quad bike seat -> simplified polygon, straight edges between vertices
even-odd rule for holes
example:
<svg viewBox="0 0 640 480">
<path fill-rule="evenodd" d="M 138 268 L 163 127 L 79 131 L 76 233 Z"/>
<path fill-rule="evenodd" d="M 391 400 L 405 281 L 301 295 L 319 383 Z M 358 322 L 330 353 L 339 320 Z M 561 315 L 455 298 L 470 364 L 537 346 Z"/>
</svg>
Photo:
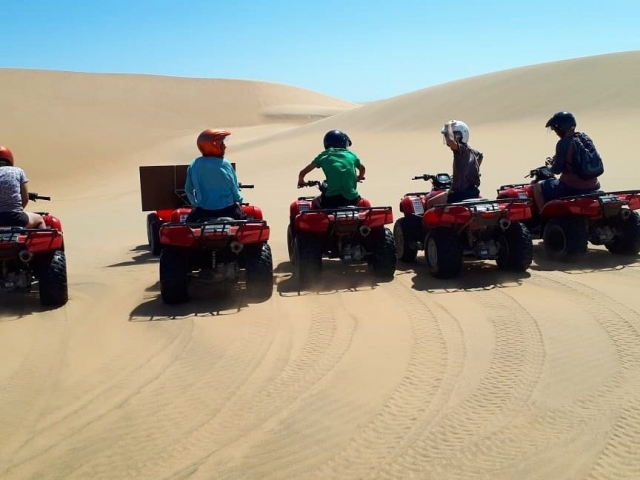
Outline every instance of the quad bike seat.
<svg viewBox="0 0 640 480">
<path fill-rule="evenodd" d="M 236 220 L 230 217 L 209 217 L 207 218 L 203 218 L 199 220 L 198 219 L 198 223 L 226 223 L 235 221 Z"/>
</svg>

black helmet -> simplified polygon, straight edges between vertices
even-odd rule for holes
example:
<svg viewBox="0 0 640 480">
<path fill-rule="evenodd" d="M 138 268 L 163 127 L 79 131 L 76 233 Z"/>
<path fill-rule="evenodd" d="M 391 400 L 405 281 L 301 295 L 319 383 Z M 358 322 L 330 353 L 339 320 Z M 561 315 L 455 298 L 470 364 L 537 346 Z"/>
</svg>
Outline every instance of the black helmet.
<svg viewBox="0 0 640 480">
<path fill-rule="evenodd" d="M 352 145 L 352 142 L 347 134 L 339 130 L 331 130 L 325 134 L 323 142 L 324 142 L 324 148 L 346 148 Z"/>
<path fill-rule="evenodd" d="M 571 128 L 575 128 L 577 124 L 574 116 L 572 113 L 565 111 L 561 111 L 554 114 L 546 123 L 545 127 L 549 128 L 549 127 L 555 130 L 559 130 L 565 132 Z"/>
</svg>

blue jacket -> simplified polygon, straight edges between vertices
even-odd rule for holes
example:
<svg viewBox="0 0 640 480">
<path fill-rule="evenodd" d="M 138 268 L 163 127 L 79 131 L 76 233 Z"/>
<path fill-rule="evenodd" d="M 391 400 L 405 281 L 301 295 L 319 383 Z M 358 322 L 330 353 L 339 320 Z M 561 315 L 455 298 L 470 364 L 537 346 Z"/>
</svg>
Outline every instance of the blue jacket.
<svg viewBox="0 0 640 480">
<path fill-rule="evenodd" d="M 185 189 L 188 197 L 193 206 L 209 210 L 218 210 L 243 200 L 239 190 L 239 185 L 235 171 L 229 161 L 220 157 L 199 157 L 194 159 L 187 169 Z"/>
</svg>

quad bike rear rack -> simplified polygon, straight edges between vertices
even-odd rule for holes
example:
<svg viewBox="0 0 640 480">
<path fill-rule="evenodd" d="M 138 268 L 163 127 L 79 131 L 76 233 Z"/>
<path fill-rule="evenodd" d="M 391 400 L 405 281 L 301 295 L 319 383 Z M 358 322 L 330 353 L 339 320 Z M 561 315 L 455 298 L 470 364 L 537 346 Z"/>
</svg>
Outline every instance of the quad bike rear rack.
<svg viewBox="0 0 640 480">
<path fill-rule="evenodd" d="M 425 221 L 428 222 L 430 217 L 429 212 L 442 210 L 446 214 L 450 208 L 463 208 L 469 211 L 469 219 L 463 223 L 453 222 L 454 225 L 461 225 L 460 229 L 463 229 L 475 220 L 479 227 L 483 227 L 495 224 L 496 220 L 495 213 L 500 215 L 498 221 L 502 228 L 507 228 L 512 220 L 516 221 L 523 220 L 530 217 L 530 213 L 525 217 L 513 219 L 507 218 L 516 204 L 521 207 L 524 206 L 529 207 L 532 203 L 531 199 L 525 198 L 511 198 L 507 199 L 471 199 L 459 202 L 434 205 L 425 212 Z M 478 208 L 480 207 L 492 207 L 490 208 Z M 502 205 L 507 204 L 505 209 Z"/>
</svg>

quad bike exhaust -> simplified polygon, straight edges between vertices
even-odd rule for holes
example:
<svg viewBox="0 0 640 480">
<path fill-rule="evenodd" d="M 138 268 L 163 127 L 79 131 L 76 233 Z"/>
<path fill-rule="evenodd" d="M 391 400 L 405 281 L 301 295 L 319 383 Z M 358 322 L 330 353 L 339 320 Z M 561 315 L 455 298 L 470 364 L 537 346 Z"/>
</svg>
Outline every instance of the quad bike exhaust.
<svg viewBox="0 0 640 480">
<path fill-rule="evenodd" d="M 244 246 L 243 244 L 235 240 L 231 242 L 229 246 L 231 250 L 234 254 L 238 254 L 243 250 Z"/>
<path fill-rule="evenodd" d="M 510 220 L 507 218 L 500 218 L 498 222 L 499 225 L 502 230 L 506 231 L 511 225 L 511 220 Z"/>
<path fill-rule="evenodd" d="M 630 218 L 632 212 L 631 210 L 627 208 L 623 208 L 622 210 L 621 208 L 620 214 L 621 218 L 626 221 L 627 220 Z"/>
<path fill-rule="evenodd" d="M 367 225 L 362 225 L 361 227 L 360 225 L 359 231 L 362 236 L 363 237 L 367 237 L 371 232 L 371 228 Z"/>
<path fill-rule="evenodd" d="M 30 251 L 26 250 L 21 250 L 18 254 L 19 259 L 24 263 L 28 263 L 32 260 L 33 256 L 33 255 Z"/>
</svg>

